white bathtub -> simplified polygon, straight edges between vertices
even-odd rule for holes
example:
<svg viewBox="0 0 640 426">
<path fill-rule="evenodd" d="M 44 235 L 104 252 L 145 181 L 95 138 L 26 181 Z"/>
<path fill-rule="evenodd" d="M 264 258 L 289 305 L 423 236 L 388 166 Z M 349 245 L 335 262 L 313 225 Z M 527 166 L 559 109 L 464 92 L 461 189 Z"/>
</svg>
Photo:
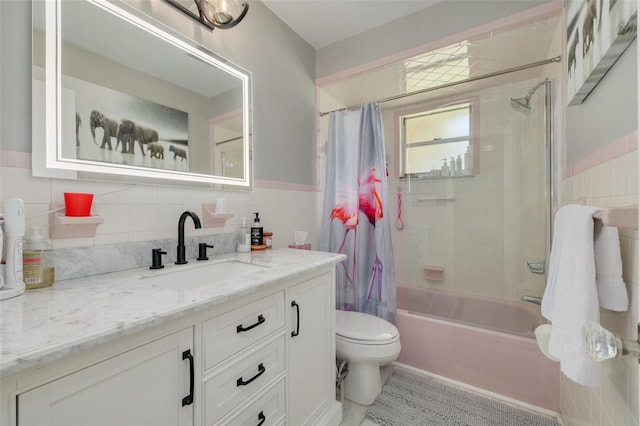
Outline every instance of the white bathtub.
<svg viewBox="0 0 640 426">
<path fill-rule="evenodd" d="M 398 362 L 484 389 L 552 411 L 559 412 L 559 364 L 548 359 L 541 353 L 533 336 L 533 329 L 545 321 L 540 315 L 538 306 L 523 302 L 461 296 L 425 289 L 409 289 L 399 286 L 396 325 L 400 333 L 402 349 Z M 429 307 L 428 314 L 412 312 L 419 306 Z"/>
</svg>

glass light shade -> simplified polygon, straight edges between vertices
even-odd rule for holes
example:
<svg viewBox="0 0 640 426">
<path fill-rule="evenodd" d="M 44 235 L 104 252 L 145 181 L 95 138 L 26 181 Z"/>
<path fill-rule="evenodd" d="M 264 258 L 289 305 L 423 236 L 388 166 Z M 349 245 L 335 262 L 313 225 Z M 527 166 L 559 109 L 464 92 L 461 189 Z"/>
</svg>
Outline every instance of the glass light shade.
<svg viewBox="0 0 640 426">
<path fill-rule="evenodd" d="M 246 13 L 248 6 L 247 4 L 238 0 L 199 0 L 204 18 L 214 26 L 222 28 L 229 28 L 240 22 Z"/>
</svg>

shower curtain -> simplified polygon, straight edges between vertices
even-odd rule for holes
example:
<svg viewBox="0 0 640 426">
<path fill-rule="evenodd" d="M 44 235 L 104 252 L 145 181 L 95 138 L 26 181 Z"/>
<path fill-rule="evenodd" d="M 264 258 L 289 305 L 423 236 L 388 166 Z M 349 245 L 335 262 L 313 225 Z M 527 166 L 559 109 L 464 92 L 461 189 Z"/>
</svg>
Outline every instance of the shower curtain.
<svg viewBox="0 0 640 426">
<path fill-rule="evenodd" d="M 332 112 L 330 117 L 325 198 L 323 211 L 320 250 L 342 253 L 348 258 L 338 267 L 336 289 L 336 303 L 338 309 L 369 313 L 394 322 L 396 307 L 396 288 L 387 199 L 387 183 L 382 122 L 379 104 L 364 104 L 359 111 Z"/>
</svg>

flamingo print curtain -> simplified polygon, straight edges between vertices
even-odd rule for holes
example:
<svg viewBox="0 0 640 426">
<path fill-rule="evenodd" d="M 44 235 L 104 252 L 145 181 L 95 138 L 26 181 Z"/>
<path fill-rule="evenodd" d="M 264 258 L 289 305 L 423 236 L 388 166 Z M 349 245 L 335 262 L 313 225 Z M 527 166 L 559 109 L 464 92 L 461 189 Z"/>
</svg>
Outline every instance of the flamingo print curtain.
<svg viewBox="0 0 640 426">
<path fill-rule="evenodd" d="M 396 306 L 396 288 L 387 199 L 387 185 L 383 131 L 379 104 L 366 104 L 358 111 L 346 111 L 334 112 L 330 115 L 326 184 L 320 243 L 321 250 L 346 254 L 347 258 L 338 268 L 336 292 L 337 309 L 369 313 L 394 322 Z"/>
</svg>

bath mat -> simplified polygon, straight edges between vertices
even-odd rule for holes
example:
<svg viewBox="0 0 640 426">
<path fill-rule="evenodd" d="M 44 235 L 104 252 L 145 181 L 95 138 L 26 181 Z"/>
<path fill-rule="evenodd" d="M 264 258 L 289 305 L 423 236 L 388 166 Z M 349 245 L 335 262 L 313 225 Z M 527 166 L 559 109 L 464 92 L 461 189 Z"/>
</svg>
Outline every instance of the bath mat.
<svg viewBox="0 0 640 426">
<path fill-rule="evenodd" d="M 366 418 L 382 426 L 408 426 L 413 425 L 464 426 L 560 426 L 555 418 L 539 415 L 501 402 L 494 399 L 452 386 L 431 378 L 422 376 L 397 368 L 384 386 L 382 392 L 371 407 L 367 410 Z"/>
</svg>

